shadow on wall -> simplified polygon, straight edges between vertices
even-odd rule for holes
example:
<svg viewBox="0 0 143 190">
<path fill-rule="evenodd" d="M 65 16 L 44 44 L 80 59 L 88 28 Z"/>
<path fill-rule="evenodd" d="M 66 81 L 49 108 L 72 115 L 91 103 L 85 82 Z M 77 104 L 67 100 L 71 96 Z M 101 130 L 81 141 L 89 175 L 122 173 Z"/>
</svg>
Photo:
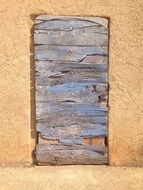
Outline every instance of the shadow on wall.
<svg viewBox="0 0 143 190">
<path fill-rule="evenodd" d="M 36 163 L 35 154 L 35 149 L 37 142 L 38 138 L 37 140 L 36 123 L 36 111 L 35 94 L 35 69 L 34 52 L 34 24 L 31 29 L 30 42 L 30 105 L 31 111 L 30 115 L 31 130 L 32 148 L 32 158 L 34 163 Z M 30 14 L 30 18 L 34 23 L 35 18 L 39 15 L 37 14 L 32 14 L 31 16 Z"/>
</svg>

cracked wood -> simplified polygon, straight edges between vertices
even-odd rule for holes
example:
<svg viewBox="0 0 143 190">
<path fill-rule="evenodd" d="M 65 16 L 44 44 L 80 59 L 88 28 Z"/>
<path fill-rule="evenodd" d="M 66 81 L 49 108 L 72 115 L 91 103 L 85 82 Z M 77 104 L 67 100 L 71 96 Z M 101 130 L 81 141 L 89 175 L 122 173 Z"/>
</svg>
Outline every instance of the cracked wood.
<svg viewBox="0 0 143 190">
<path fill-rule="evenodd" d="M 34 33 L 36 82 L 36 126 L 39 140 L 36 149 L 36 158 L 39 165 L 52 165 L 75 164 L 105 164 L 108 162 L 107 153 L 107 147 L 105 143 L 105 139 L 108 135 L 107 131 L 108 111 L 107 103 L 108 101 L 108 20 L 100 17 L 74 17 L 52 16 L 41 15 L 35 19 Z"/>
</svg>

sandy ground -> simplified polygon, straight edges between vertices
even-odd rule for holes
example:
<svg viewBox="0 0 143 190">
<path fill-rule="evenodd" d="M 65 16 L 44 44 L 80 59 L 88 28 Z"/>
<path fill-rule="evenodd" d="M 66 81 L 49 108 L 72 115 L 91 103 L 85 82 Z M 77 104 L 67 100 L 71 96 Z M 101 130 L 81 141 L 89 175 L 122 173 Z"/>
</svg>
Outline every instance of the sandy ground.
<svg viewBox="0 0 143 190">
<path fill-rule="evenodd" d="M 62 166 L 60 167 L 42 167 L 20 168 L 0 168 L 0 190 L 72 190 L 111 190 L 143 190 L 143 168 L 122 168 L 124 167 L 117 168 L 102 166 Z"/>
</svg>

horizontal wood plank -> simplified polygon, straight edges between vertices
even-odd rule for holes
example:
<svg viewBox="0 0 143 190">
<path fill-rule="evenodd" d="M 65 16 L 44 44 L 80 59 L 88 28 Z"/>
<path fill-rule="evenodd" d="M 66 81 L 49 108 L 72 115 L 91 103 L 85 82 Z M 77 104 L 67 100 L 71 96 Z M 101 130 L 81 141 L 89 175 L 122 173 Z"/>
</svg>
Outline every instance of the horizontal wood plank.
<svg viewBox="0 0 143 190">
<path fill-rule="evenodd" d="M 97 137 L 106 137 L 107 135 L 107 127 L 106 125 L 98 124 L 90 124 L 82 123 L 84 124 L 77 123 L 67 126 L 60 127 L 56 127 L 55 125 L 52 126 L 41 123 L 37 123 L 37 130 L 43 138 L 48 139 L 60 139 L 65 137 L 66 138 L 76 138 L 80 137 L 84 138 Z"/>
<path fill-rule="evenodd" d="M 57 104 L 52 104 L 44 102 L 37 102 L 36 105 L 36 114 L 37 122 L 40 123 L 45 123 L 49 125 L 50 126 L 56 126 L 71 125 L 75 123 L 87 123 L 104 124 L 107 122 L 108 108 L 107 109 L 106 105 L 96 104 L 95 105 L 91 104 L 77 104 L 70 102 L 69 104 L 68 102 Z M 55 119 L 56 117 L 56 121 Z"/>
<path fill-rule="evenodd" d="M 34 29 L 37 30 L 37 29 L 52 30 L 65 30 L 80 29 L 92 26 L 100 26 L 100 25 L 105 27 L 106 29 L 108 24 L 108 19 L 103 18 L 85 17 L 87 18 L 77 17 L 73 17 L 73 18 L 65 16 L 66 17 L 47 17 L 47 20 L 44 16 L 40 18 L 42 19 L 37 18 L 35 21 L 35 25 Z M 41 20 L 41 22 L 38 21 Z"/>
<path fill-rule="evenodd" d="M 89 63 L 84 61 L 80 62 L 76 62 L 54 61 L 36 61 L 35 66 L 36 71 L 42 71 L 49 72 L 47 71 L 55 72 L 59 71 L 60 72 L 64 71 L 65 73 L 68 69 L 68 71 L 77 70 L 84 70 L 82 71 L 86 70 L 88 72 L 92 72 L 92 69 L 95 72 L 103 72 L 107 71 L 108 67 L 107 62 L 107 57 L 105 56 L 98 56 L 100 55 L 96 56 L 96 60 L 94 60 L 94 65 L 93 63 Z"/>
<path fill-rule="evenodd" d="M 39 123 L 46 124 L 44 125 L 51 126 L 59 127 L 62 126 L 69 126 L 74 124 L 75 123 L 79 123 L 81 126 L 83 123 L 90 124 L 105 124 L 109 121 L 108 120 L 107 116 L 102 116 L 86 117 L 80 117 L 69 115 L 71 116 L 67 115 L 67 116 L 61 114 L 57 115 L 59 114 L 55 115 L 57 116 L 56 120 L 54 116 L 49 117 L 48 115 L 44 115 L 43 113 L 43 117 L 41 117 L 37 116 L 36 122 Z"/>
<path fill-rule="evenodd" d="M 47 74 L 44 75 L 43 73 L 37 73 L 38 76 L 36 76 L 36 85 L 39 86 L 55 86 L 66 83 L 90 83 L 94 84 L 99 83 L 107 83 L 108 79 L 108 76 L 106 72 L 104 73 L 93 73 L 89 74 L 89 78 L 87 71 L 86 73 L 82 72 L 82 73 L 75 72 L 75 75 L 72 74 L 74 73 L 67 73 L 61 74 L 60 72 L 53 75 L 50 75 L 50 76 Z"/>
<path fill-rule="evenodd" d="M 69 102 L 82 103 L 86 103 L 88 98 L 88 102 L 91 103 L 97 103 L 103 100 L 104 100 L 104 94 L 106 96 L 108 92 L 107 92 L 106 88 L 104 91 L 96 91 L 96 85 L 85 84 L 81 86 L 80 85 L 78 90 L 77 86 L 74 90 L 74 88 L 68 89 L 70 90 L 65 89 L 65 90 L 59 92 L 57 86 L 57 91 L 56 93 L 56 88 L 54 92 L 52 91 L 52 87 L 46 86 L 37 86 L 36 89 L 36 101 L 39 102 L 49 102 L 53 103 L 60 102 Z M 105 97 L 106 101 L 107 99 L 107 97 Z"/>
<path fill-rule="evenodd" d="M 36 148 L 36 154 L 37 160 L 39 163 L 39 165 L 44 165 L 46 164 L 51 165 L 55 164 L 57 165 L 76 164 L 107 164 L 107 146 L 97 145 L 56 145 L 38 144 Z"/>
<path fill-rule="evenodd" d="M 102 93 L 106 91 L 107 93 L 108 89 L 108 84 L 106 83 L 96 83 L 89 81 L 90 82 L 85 82 L 81 83 L 75 82 L 66 83 L 53 86 L 37 86 L 36 88 L 38 91 L 38 88 L 43 88 L 43 91 L 45 87 L 47 91 L 48 89 L 48 93 L 59 93 L 66 92 L 64 93 L 71 92 L 72 92 L 80 90 L 82 91 L 87 89 L 97 93 L 99 92 L 103 92 Z"/>
<path fill-rule="evenodd" d="M 65 46 L 47 45 L 36 45 L 35 48 L 35 59 L 41 61 L 48 61 L 52 60 L 53 61 L 74 62 L 80 62 L 88 56 L 91 55 L 95 55 L 95 58 L 99 58 L 96 60 L 94 60 L 94 63 L 107 63 L 107 57 L 106 57 L 108 54 L 108 47 L 106 46 L 102 46 L 87 47 L 69 46 Z"/>
<path fill-rule="evenodd" d="M 80 116 L 85 116 L 89 117 L 96 116 L 103 116 L 107 114 L 108 108 L 105 106 L 98 104 L 92 105 L 94 104 L 80 104 L 72 102 L 67 102 L 59 103 L 53 104 L 55 103 L 38 102 L 36 103 L 37 113 L 37 117 L 39 116 L 46 115 L 55 114 L 69 116 L 67 115 Z"/>
<path fill-rule="evenodd" d="M 64 19 L 62 20 L 66 20 L 68 21 L 69 19 L 73 20 L 73 19 L 75 20 L 79 20 L 84 22 L 85 20 L 90 21 L 98 25 L 100 25 L 98 24 L 105 26 L 103 27 L 108 28 L 108 20 L 107 18 L 97 17 L 86 17 L 72 16 L 72 17 L 71 19 L 71 16 L 56 16 L 44 15 L 40 15 L 36 17 L 35 21 L 35 25 L 41 23 L 43 23 L 45 21 L 49 21 L 56 20 L 56 19 L 60 20 Z"/>
<path fill-rule="evenodd" d="M 71 32 L 68 32 L 61 35 L 59 32 L 57 35 L 50 35 L 47 33 L 36 33 L 34 36 L 35 45 L 40 44 L 54 45 L 71 46 L 108 46 L 108 35 L 106 34 L 91 33 L 81 34 L 73 36 Z M 102 38 L 101 36 L 102 34 Z"/>
<path fill-rule="evenodd" d="M 65 30 L 60 28 L 59 30 L 55 29 L 51 30 L 53 29 L 48 29 L 43 27 L 43 29 L 35 29 L 35 33 L 37 34 L 38 32 L 38 34 L 45 33 L 49 35 L 58 35 L 59 33 L 60 32 L 61 32 L 60 35 L 64 35 L 68 33 L 66 32 L 70 32 L 71 34 L 71 35 L 75 36 L 73 35 L 77 35 L 81 34 L 84 35 L 88 33 L 90 34 L 91 33 L 106 34 L 108 34 L 108 32 L 107 28 L 102 25 L 98 24 L 97 24 L 95 28 L 95 25 L 91 26 L 89 26 L 81 28 L 72 28 L 74 29 L 68 28 L 70 29 L 65 29 Z M 38 25 L 39 24 L 41 24 L 39 23 L 38 22 L 36 28 Z M 43 25 L 42 22 L 40 23 Z"/>
</svg>

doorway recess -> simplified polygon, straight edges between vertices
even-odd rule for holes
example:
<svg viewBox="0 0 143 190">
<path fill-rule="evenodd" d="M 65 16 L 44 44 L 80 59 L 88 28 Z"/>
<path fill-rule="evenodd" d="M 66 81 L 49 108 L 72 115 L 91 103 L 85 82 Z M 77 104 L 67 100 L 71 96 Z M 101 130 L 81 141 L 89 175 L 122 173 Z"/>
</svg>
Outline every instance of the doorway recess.
<svg viewBox="0 0 143 190">
<path fill-rule="evenodd" d="M 108 115 L 108 47 L 108 19 L 98 17 L 50 16 L 42 15 L 35 18 L 34 34 L 36 81 L 36 127 L 38 134 L 38 142 L 36 148 L 36 158 L 39 165 L 53 165 L 76 164 L 108 164 L 108 151 L 106 141 L 108 135 L 107 131 Z"/>
</svg>

